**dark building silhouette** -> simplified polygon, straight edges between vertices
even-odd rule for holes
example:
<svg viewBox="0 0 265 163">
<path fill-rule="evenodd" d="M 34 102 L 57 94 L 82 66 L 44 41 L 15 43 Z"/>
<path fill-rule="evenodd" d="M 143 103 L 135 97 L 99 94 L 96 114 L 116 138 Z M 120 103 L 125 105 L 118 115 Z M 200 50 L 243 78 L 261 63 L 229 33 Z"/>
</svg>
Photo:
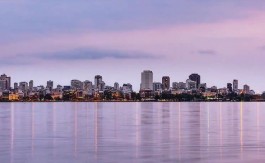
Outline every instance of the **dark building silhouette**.
<svg viewBox="0 0 265 163">
<path fill-rule="evenodd" d="M 233 91 L 232 84 L 233 83 L 227 83 L 227 88 L 229 92 L 232 92 Z"/>
<path fill-rule="evenodd" d="M 191 74 L 189 77 L 189 79 L 196 82 L 196 86 L 198 89 L 201 83 L 200 82 L 200 75 L 196 74 Z"/>
<path fill-rule="evenodd" d="M 101 83 L 102 83 L 102 76 L 100 75 L 96 75 L 94 81 L 95 88 L 99 88 Z"/>
<path fill-rule="evenodd" d="M 163 90 L 169 90 L 170 86 L 170 77 L 168 76 L 163 76 L 162 79 L 162 86 Z"/>
</svg>

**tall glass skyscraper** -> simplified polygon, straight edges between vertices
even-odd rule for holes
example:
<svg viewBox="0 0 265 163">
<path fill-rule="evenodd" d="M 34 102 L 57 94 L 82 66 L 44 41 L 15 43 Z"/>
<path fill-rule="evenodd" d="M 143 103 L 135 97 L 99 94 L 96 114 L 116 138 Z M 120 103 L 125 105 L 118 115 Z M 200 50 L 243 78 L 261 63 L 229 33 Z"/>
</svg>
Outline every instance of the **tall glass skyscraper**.
<svg viewBox="0 0 265 163">
<path fill-rule="evenodd" d="M 143 90 L 153 90 L 153 72 L 149 70 L 144 70 L 141 74 L 141 82 L 140 89 Z"/>
</svg>

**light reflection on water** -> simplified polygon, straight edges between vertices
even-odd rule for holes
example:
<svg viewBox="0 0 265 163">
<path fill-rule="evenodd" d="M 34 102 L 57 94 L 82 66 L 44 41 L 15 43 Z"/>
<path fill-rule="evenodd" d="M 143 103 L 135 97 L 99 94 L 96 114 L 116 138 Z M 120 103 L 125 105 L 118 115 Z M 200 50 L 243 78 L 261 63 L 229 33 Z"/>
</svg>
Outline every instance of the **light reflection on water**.
<svg viewBox="0 0 265 163">
<path fill-rule="evenodd" d="M 49 162 L 54 163 L 67 162 L 65 163 L 80 162 L 188 162 L 210 162 L 264 162 L 265 158 L 265 126 L 264 122 L 265 112 L 265 103 L 0 103 L 0 162 L 6 163 L 41 162 L 45 163 Z"/>
</svg>

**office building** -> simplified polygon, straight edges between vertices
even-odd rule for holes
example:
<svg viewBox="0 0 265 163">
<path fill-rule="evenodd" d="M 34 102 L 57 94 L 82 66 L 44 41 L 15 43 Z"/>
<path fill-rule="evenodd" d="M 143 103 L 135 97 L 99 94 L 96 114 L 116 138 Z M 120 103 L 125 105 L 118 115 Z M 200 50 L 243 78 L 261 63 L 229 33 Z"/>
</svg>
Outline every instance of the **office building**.
<svg viewBox="0 0 265 163">
<path fill-rule="evenodd" d="M 243 91 L 245 94 L 249 94 L 250 90 L 250 87 L 248 85 L 244 85 L 243 87 Z"/>
<path fill-rule="evenodd" d="M 4 74 L 0 76 L 0 89 L 3 90 L 9 90 L 11 86 L 11 77 L 9 77 L 5 74 Z"/>
<path fill-rule="evenodd" d="M 195 81 L 188 79 L 186 81 L 186 88 L 190 90 L 195 89 L 197 89 L 197 85 L 196 81 Z"/>
<path fill-rule="evenodd" d="M 100 86 L 101 88 L 100 84 L 102 84 L 102 80 L 103 82 L 102 77 L 103 76 L 97 75 L 96 75 L 94 79 L 94 84 L 95 88 L 98 88 L 98 90 Z"/>
<path fill-rule="evenodd" d="M 174 89 L 178 89 L 178 83 L 177 82 L 173 82 L 172 85 L 173 90 Z"/>
<path fill-rule="evenodd" d="M 19 85 L 19 89 L 23 91 L 24 92 L 28 90 L 28 83 L 26 82 L 20 82 Z"/>
<path fill-rule="evenodd" d="M 119 85 L 119 83 L 115 82 L 114 85 L 114 90 L 120 90 Z"/>
<path fill-rule="evenodd" d="M 71 81 L 71 88 L 74 89 L 83 89 L 83 82 L 82 82 L 79 80 L 74 79 L 72 80 Z"/>
<path fill-rule="evenodd" d="M 87 80 L 83 82 L 83 90 L 86 91 L 92 91 L 93 87 L 93 85 L 91 81 Z"/>
<path fill-rule="evenodd" d="M 162 83 L 158 82 L 154 82 L 153 85 L 153 91 L 161 91 L 162 89 Z"/>
<path fill-rule="evenodd" d="M 162 86 L 163 90 L 169 90 L 170 86 L 170 77 L 168 76 L 163 76 L 162 79 Z"/>
<path fill-rule="evenodd" d="M 238 80 L 234 79 L 236 80 L 233 80 L 233 91 L 237 91 L 238 89 Z"/>
<path fill-rule="evenodd" d="M 53 88 L 53 81 L 49 80 L 48 82 L 47 80 L 47 84 L 46 88 L 51 91 Z"/>
<path fill-rule="evenodd" d="M 227 88 L 228 92 L 232 92 L 233 91 L 232 84 L 233 83 L 227 83 Z"/>
<path fill-rule="evenodd" d="M 33 80 L 30 80 L 29 83 L 29 90 L 32 91 L 33 89 Z"/>
<path fill-rule="evenodd" d="M 143 90 L 153 90 L 153 72 L 149 70 L 144 70 L 141 74 L 141 80 L 140 89 Z"/>
<path fill-rule="evenodd" d="M 199 88 L 200 83 L 201 81 L 200 82 L 201 78 L 200 80 L 200 75 L 193 73 L 195 74 L 191 74 L 189 77 L 189 79 L 195 82 L 196 82 L 196 88 Z"/>
<path fill-rule="evenodd" d="M 17 90 L 18 88 L 18 83 L 15 82 L 14 85 L 14 89 Z"/>
<path fill-rule="evenodd" d="M 186 83 L 183 82 L 179 82 L 178 85 L 178 89 L 186 89 Z"/>
</svg>

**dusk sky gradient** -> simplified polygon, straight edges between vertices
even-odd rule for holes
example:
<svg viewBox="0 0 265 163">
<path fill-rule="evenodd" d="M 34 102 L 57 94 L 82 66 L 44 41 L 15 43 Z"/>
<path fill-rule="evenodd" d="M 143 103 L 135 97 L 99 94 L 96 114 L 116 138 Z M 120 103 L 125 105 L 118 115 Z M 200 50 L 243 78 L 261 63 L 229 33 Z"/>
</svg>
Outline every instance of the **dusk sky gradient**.
<svg viewBox="0 0 265 163">
<path fill-rule="evenodd" d="M 12 83 L 14 82 L 34 80 L 34 85 L 45 85 L 47 80 L 53 80 L 55 84 L 70 85 L 70 79 L 89 80 L 94 81 L 94 76 L 98 74 L 102 76 L 107 85 L 111 85 L 115 82 L 132 84 L 135 91 L 139 91 L 140 81 L 140 73 L 147 68 L 154 72 L 154 81 L 161 81 L 162 76 L 171 76 L 171 82 L 185 81 L 191 73 L 200 73 L 202 82 L 206 82 L 208 87 L 215 85 L 219 87 L 225 87 L 227 82 L 232 82 L 233 79 L 238 79 L 240 88 L 246 83 L 258 93 L 265 91 L 265 77 L 263 71 L 265 67 L 265 0 L 224 0 L 220 1 L 212 0 L 106 0 L 99 1 L 87 0 L 66 0 L 62 1 L 56 0 L 0 0 L 0 67 L 1 73 L 5 73 L 12 77 Z"/>
</svg>

